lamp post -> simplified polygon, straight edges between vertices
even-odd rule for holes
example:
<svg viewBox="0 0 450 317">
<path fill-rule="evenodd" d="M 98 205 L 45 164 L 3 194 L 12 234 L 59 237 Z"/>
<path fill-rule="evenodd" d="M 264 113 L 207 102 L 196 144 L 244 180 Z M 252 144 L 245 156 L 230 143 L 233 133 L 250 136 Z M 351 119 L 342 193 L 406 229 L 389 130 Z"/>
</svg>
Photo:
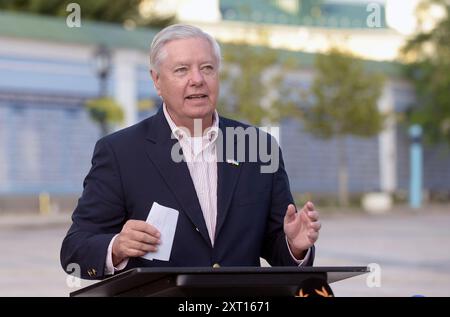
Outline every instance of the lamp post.
<svg viewBox="0 0 450 317">
<path fill-rule="evenodd" d="M 107 102 L 106 98 L 108 94 L 107 91 L 108 78 L 110 74 L 111 70 L 111 54 L 109 49 L 105 45 L 100 45 L 94 54 L 94 59 L 97 75 L 99 79 L 99 96 L 97 100 L 93 100 L 94 104 L 90 110 L 91 115 L 100 125 L 102 136 L 108 134 L 108 115 L 107 110 L 104 106 Z"/>
<path fill-rule="evenodd" d="M 100 84 L 99 97 L 103 97 L 107 96 L 107 86 L 108 78 L 110 74 L 111 70 L 111 54 L 109 49 L 106 46 L 102 45 L 97 49 L 94 56 L 95 60 L 95 65 Z"/>
<path fill-rule="evenodd" d="M 422 194 L 423 172 L 422 161 L 423 163 L 423 157 L 421 141 L 422 133 L 422 129 L 420 125 L 414 125 L 409 128 L 409 135 L 411 139 L 410 152 L 410 181 L 409 202 L 411 207 L 416 209 L 421 207 L 422 203 Z"/>
</svg>

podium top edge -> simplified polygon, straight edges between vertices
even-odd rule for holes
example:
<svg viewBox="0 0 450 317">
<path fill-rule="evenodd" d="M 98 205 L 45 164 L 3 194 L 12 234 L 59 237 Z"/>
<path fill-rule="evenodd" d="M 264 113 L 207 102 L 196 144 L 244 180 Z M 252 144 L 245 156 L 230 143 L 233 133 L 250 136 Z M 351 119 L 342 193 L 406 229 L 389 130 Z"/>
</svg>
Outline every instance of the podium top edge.
<svg viewBox="0 0 450 317">
<path fill-rule="evenodd" d="M 187 277 L 191 280 L 204 279 L 205 277 L 213 279 L 218 279 L 222 281 L 227 280 L 231 277 L 235 279 L 243 281 L 249 285 L 254 285 L 256 280 L 264 282 L 266 286 L 273 284 L 274 277 L 280 284 L 280 280 L 287 285 L 302 278 L 318 277 L 326 280 L 330 283 L 370 272 L 369 268 L 365 266 L 313 267 L 248 267 L 220 267 L 216 268 L 210 267 L 144 267 L 134 268 L 107 278 L 97 283 L 71 293 L 70 296 L 115 296 L 124 292 L 130 288 L 135 288 L 140 285 L 160 280 L 169 281 L 175 281 L 166 278 L 170 276 Z M 289 283 L 285 278 L 289 276 Z M 163 284 L 167 287 L 167 283 Z"/>
<path fill-rule="evenodd" d="M 310 272 L 320 273 L 343 272 L 341 273 L 352 272 L 367 273 L 371 270 L 366 266 L 317 266 L 309 267 L 311 266 L 299 267 L 250 267 L 246 266 L 244 267 L 220 267 L 216 268 L 210 267 L 143 267 L 131 269 L 131 270 L 123 273 L 129 273 L 133 272 L 138 273 L 175 273 L 184 274 L 207 273 L 259 273 L 287 273 Z"/>
</svg>

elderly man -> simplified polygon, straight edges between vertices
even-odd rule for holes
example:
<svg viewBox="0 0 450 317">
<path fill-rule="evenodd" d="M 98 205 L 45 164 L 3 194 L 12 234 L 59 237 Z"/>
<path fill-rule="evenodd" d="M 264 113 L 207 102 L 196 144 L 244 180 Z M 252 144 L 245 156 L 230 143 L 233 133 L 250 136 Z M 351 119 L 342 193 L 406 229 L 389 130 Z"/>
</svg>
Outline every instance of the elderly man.
<svg viewBox="0 0 450 317">
<path fill-rule="evenodd" d="M 155 87 L 163 102 L 157 114 L 135 125 L 105 137 L 98 141 L 95 147 L 91 169 L 85 179 L 83 193 L 73 214 L 73 223 L 62 244 L 61 261 L 64 270 L 72 263 L 80 265 L 82 278 L 101 279 L 122 270 L 136 267 L 211 266 L 259 266 L 261 256 L 274 266 L 313 265 L 314 247 L 321 225 L 313 204 L 309 201 L 298 212 L 294 204 L 279 147 L 271 153 L 279 155 L 279 165 L 271 172 L 262 172 L 260 158 L 255 161 L 237 160 L 224 144 L 242 145 L 242 138 L 225 134 L 226 129 L 246 129 L 250 126 L 218 116 L 216 109 L 219 92 L 220 47 L 212 37 L 196 27 L 185 25 L 172 25 L 159 32 L 152 42 L 150 56 L 151 74 Z M 177 210 L 178 216 L 169 259 L 148 260 L 142 256 L 154 253 L 165 238 L 152 223 L 146 220 L 154 203 Z M 260 150 L 260 141 L 250 140 L 244 146 L 245 158 L 251 157 L 251 142 L 258 144 L 256 151 Z M 183 160 L 175 160 L 174 153 L 182 154 Z M 273 145 L 273 139 L 266 135 L 266 139 Z"/>
</svg>

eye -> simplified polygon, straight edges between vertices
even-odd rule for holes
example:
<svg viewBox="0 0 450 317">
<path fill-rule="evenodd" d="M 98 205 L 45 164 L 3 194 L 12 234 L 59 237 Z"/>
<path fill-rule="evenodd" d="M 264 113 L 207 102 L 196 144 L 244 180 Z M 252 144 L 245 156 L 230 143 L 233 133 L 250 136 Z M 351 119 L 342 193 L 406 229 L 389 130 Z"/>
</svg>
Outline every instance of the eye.
<svg viewBox="0 0 450 317">
<path fill-rule="evenodd" d="M 201 67 L 201 71 L 206 74 L 210 74 L 213 73 L 214 69 L 214 66 L 212 65 L 207 64 L 209 65 L 205 65 Z"/>
<path fill-rule="evenodd" d="M 186 72 L 187 72 L 187 67 L 183 66 L 184 67 L 179 67 L 174 70 L 175 73 L 178 74 L 182 74 Z"/>
</svg>

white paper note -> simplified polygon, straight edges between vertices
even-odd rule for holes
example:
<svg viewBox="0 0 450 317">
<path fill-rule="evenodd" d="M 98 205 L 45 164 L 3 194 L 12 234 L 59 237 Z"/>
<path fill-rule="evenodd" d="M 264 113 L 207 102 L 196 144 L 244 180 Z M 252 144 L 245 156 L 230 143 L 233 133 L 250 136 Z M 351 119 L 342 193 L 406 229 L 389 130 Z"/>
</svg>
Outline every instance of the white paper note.
<svg viewBox="0 0 450 317">
<path fill-rule="evenodd" d="M 146 222 L 152 225 L 158 229 L 161 234 L 160 238 L 161 242 L 158 246 L 158 250 L 155 252 L 150 252 L 142 257 L 149 260 L 155 259 L 165 261 L 169 261 L 173 243 L 178 217 L 179 212 L 177 210 L 160 205 L 154 201 L 148 216 Z"/>
</svg>

